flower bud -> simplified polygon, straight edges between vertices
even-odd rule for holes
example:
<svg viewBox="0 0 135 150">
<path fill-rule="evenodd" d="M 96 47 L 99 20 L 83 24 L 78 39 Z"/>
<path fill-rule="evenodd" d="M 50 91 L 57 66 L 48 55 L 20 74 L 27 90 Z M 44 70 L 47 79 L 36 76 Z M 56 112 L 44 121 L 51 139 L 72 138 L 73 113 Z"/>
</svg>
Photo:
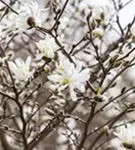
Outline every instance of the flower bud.
<svg viewBox="0 0 135 150">
<path fill-rule="evenodd" d="M 27 20 L 27 24 L 31 27 L 35 27 L 36 26 L 35 19 L 33 17 L 29 17 Z"/>
<path fill-rule="evenodd" d="M 104 30 L 101 28 L 97 28 L 92 31 L 93 36 L 100 38 L 102 38 L 104 34 Z"/>
<path fill-rule="evenodd" d="M 119 56 L 118 54 L 117 54 L 115 55 L 114 56 L 110 58 L 109 62 L 110 64 L 114 64 L 114 61 L 115 63 Z"/>
</svg>

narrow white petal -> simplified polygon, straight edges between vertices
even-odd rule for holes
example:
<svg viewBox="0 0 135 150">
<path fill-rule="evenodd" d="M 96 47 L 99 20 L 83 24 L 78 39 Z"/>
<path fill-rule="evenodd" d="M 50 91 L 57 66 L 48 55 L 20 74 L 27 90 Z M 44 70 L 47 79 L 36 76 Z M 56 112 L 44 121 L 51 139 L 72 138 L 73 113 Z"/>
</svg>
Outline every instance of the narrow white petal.
<svg viewBox="0 0 135 150">
<path fill-rule="evenodd" d="M 73 87 L 71 85 L 70 87 L 70 94 L 73 101 L 76 101 L 77 99 L 77 97 Z"/>
<path fill-rule="evenodd" d="M 89 68 L 85 69 L 82 71 L 77 75 L 76 76 L 75 80 L 79 82 L 85 82 L 89 79 L 90 75 L 90 72 L 89 74 L 90 70 L 88 69 Z"/>
<path fill-rule="evenodd" d="M 55 75 L 51 75 L 47 77 L 50 81 L 57 83 L 62 81 L 63 80 L 63 76 L 56 74 Z"/>
<path fill-rule="evenodd" d="M 17 67 L 14 62 L 9 61 L 8 63 L 9 65 L 10 70 L 13 70 L 11 71 L 16 72 L 17 68 Z"/>
</svg>

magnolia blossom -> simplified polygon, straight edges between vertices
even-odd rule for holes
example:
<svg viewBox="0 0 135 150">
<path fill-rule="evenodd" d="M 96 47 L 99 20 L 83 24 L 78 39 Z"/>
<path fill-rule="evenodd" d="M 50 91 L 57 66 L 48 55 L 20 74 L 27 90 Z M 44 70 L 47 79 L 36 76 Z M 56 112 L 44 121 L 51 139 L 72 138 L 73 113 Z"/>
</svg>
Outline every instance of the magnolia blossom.
<svg viewBox="0 0 135 150">
<path fill-rule="evenodd" d="M 18 14 L 11 12 L 9 13 L 5 19 L 5 20 L 3 19 L 4 24 L 4 28 L 9 31 L 12 32 L 21 32 L 25 31 L 31 27 L 38 26 L 42 26 L 43 22 L 44 19 L 41 16 L 43 11 L 45 11 L 45 9 L 41 9 L 36 1 L 28 1 L 24 3 L 21 3 L 20 5 L 16 3 L 17 4 L 13 5 L 13 9 L 15 9 L 15 10 Z"/>
<path fill-rule="evenodd" d="M 91 13 L 90 22 L 94 22 L 95 24 L 99 23 L 97 24 L 107 24 L 110 18 L 111 14 L 109 10 L 109 7 L 108 6 L 102 7 L 104 6 L 95 6 L 91 9 Z"/>
<path fill-rule="evenodd" d="M 46 39 L 45 40 L 41 40 L 35 44 L 37 45 L 39 52 L 38 50 L 37 59 L 41 59 L 43 57 L 49 58 L 53 58 L 55 56 L 55 52 L 58 48 L 57 44 L 56 44 L 54 39 L 52 37 L 46 36 Z"/>
<path fill-rule="evenodd" d="M 22 81 L 27 81 L 31 76 L 32 78 L 32 76 L 34 72 L 34 70 L 30 71 L 31 60 L 31 56 L 30 58 L 29 56 L 25 62 L 20 58 L 18 58 L 14 61 L 16 62 L 9 61 L 9 63 L 8 61 L 9 67 L 11 71 L 14 75 L 17 80 Z"/>
<path fill-rule="evenodd" d="M 122 146 L 128 149 L 132 149 L 135 145 L 135 131 L 134 133 L 135 129 L 135 126 L 133 124 L 129 124 L 125 127 L 126 126 L 121 126 L 118 131 L 114 133 L 120 140 L 122 144 Z"/>
<path fill-rule="evenodd" d="M 59 64 L 55 67 L 57 67 L 53 74 L 49 76 L 48 77 L 49 80 L 53 82 L 57 85 L 59 90 L 62 90 L 68 87 L 69 87 L 71 96 L 72 99 L 75 100 L 77 99 L 75 91 L 75 89 L 77 89 L 81 92 L 85 92 L 85 86 L 86 80 L 87 82 L 90 76 L 89 74 L 89 70 L 88 68 L 83 70 L 82 69 L 81 63 L 80 65 L 78 62 L 76 68 L 75 65 L 67 60 L 65 59 L 66 60 L 61 60 Z"/>
</svg>

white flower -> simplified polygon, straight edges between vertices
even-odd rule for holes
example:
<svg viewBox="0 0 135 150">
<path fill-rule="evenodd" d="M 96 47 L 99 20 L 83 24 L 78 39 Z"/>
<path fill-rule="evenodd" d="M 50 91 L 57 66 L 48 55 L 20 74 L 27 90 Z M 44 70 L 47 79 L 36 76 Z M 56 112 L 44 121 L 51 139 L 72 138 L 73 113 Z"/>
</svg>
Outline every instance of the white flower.
<svg viewBox="0 0 135 150">
<path fill-rule="evenodd" d="M 22 25 L 26 26 L 27 29 L 28 26 L 28 18 L 32 17 L 34 20 L 36 26 L 40 26 L 42 25 L 41 12 L 44 11 L 40 9 L 38 3 L 35 1 L 32 2 L 32 1 L 28 3 L 26 3 L 22 6 L 18 12 L 19 13 L 18 22 L 16 23 L 19 23 L 15 25 L 18 25 L 20 28 L 20 25 L 24 26 Z"/>
<path fill-rule="evenodd" d="M 5 18 L 4 23 L 5 29 L 6 29 L 11 32 L 21 32 L 21 33 L 25 31 L 31 27 L 36 26 L 42 26 L 44 18 L 43 20 L 42 16 L 41 18 L 43 11 L 45 11 L 45 9 L 41 9 L 36 1 L 27 1 L 29 2 L 21 3 L 18 7 L 17 1 L 15 5 L 13 5 L 13 9 L 15 9 L 15 11 L 19 14 L 16 14 L 12 12 L 10 12 L 7 16 L 7 18 Z"/>
<path fill-rule="evenodd" d="M 99 21 L 101 25 L 102 24 L 107 24 L 110 18 L 111 14 L 108 6 L 102 7 L 104 6 L 94 6 L 91 11 L 92 14 L 90 18 L 90 22 L 91 22 L 95 21 L 93 22 L 97 24 Z"/>
<path fill-rule="evenodd" d="M 15 61 L 15 62 L 10 61 L 8 62 L 10 69 L 14 75 L 17 80 L 22 81 L 27 81 L 31 76 L 32 78 L 32 76 L 34 72 L 34 70 L 32 71 L 30 71 L 31 59 L 31 57 L 28 57 L 25 63 L 21 58 L 17 58 Z"/>
<path fill-rule="evenodd" d="M 53 58 L 55 56 L 55 52 L 58 48 L 57 44 L 56 44 L 54 39 L 52 37 L 46 36 L 46 39 L 45 40 L 41 40 L 38 42 L 36 44 L 38 48 L 39 52 L 37 56 L 37 59 L 41 59 L 42 57 Z"/>
<path fill-rule="evenodd" d="M 118 131 L 114 133 L 120 140 L 122 144 L 125 148 L 130 149 L 134 147 L 135 145 L 135 131 L 134 133 L 135 129 L 135 126 L 132 124 L 127 124 L 125 128 L 125 126 L 120 126 Z"/>
<path fill-rule="evenodd" d="M 61 60 L 59 64 L 58 66 L 57 64 L 57 68 L 56 70 L 52 75 L 48 76 L 48 79 L 53 82 L 56 83 L 57 86 L 59 86 L 59 90 L 62 90 L 68 87 L 69 87 L 71 96 L 72 99 L 75 100 L 77 99 L 75 91 L 75 89 L 78 89 L 81 93 L 85 92 L 85 84 L 87 80 L 88 80 L 90 76 L 89 75 L 89 70 L 88 68 L 83 70 L 82 71 L 82 67 L 78 62 L 76 67 L 75 68 L 74 64 L 65 59 L 66 60 Z"/>
<path fill-rule="evenodd" d="M 101 15 L 103 14 L 104 16 L 104 8 L 101 6 L 94 6 L 92 9 L 92 17 L 95 19 L 101 19 Z"/>
</svg>

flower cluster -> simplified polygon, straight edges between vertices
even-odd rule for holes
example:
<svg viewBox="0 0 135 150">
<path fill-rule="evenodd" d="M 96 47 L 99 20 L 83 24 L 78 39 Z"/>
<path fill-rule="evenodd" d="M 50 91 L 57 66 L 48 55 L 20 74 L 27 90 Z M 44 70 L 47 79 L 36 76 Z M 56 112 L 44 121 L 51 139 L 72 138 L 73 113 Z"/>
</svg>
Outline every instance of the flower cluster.
<svg viewBox="0 0 135 150">
<path fill-rule="evenodd" d="M 134 122 L 135 98 L 135 86 L 133 81 L 135 78 L 134 70 L 135 62 L 135 18 L 125 26 L 123 27 L 121 20 L 121 10 L 128 6 L 130 2 L 122 2 L 122 0 L 109 0 L 108 5 L 93 5 L 91 0 L 77 0 L 73 1 L 65 0 L 0 0 L 0 114 L 1 131 L 0 142 L 1 140 L 0 149 L 35 149 L 49 149 L 80 150 L 89 149 L 93 150 L 98 149 L 113 149 L 126 150 L 135 149 L 135 126 Z M 12 134 L 11 138 L 13 141 L 15 148 L 10 145 L 10 139 L 5 137 Z M 55 144 L 52 145 L 52 136 L 48 136 L 50 133 L 54 134 Z M 42 141 L 48 135 L 47 145 Z M 117 142 L 113 146 L 113 140 Z M 116 38 L 114 32 L 118 35 Z M 122 123 L 118 124 L 121 119 Z"/>
<path fill-rule="evenodd" d="M 17 58 L 15 61 L 15 62 L 10 61 L 8 62 L 10 70 L 11 70 L 11 73 L 12 71 L 15 77 L 15 79 L 17 79 L 19 81 L 26 81 L 24 82 L 28 81 L 28 79 L 32 78 L 34 71 L 35 70 L 30 71 L 31 61 L 31 57 L 28 57 L 25 63 L 21 58 Z"/>
<path fill-rule="evenodd" d="M 9 34 L 16 33 L 21 33 L 25 32 L 33 27 L 39 26 L 41 27 L 43 25 L 44 19 L 41 19 L 41 17 L 45 11 L 45 9 L 39 7 L 39 4 L 35 0 L 33 1 L 29 0 L 31 1 L 26 1 L 24 4 L 22 0 L 21 6 L 19 3 L 21 2 L 17 2 L 13 5 L 13 9 L 15 9 L 16 13 L 11 11 L 2 21 L 2 27 L 3 31 L 10 32 L 12 32 Z"/>
</svg>

